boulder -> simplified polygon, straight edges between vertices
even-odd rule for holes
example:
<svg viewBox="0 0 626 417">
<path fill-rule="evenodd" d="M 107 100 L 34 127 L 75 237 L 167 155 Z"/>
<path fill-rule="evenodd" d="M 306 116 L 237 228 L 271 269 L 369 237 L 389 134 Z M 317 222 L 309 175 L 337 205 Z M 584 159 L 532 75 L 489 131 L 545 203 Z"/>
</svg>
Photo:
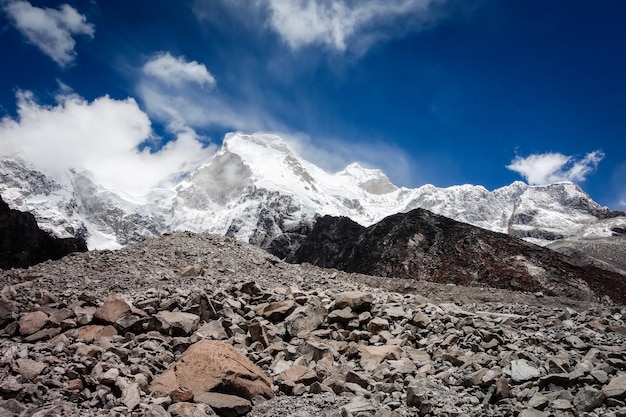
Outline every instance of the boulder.
<svg viewBox="0 0 626 417">
<path fill-rule="evenodd" d="M 196 399 L 198 394 L 206 392 L 228 392 L 247 399 L 251 399 L 259 394 L 269 399 L 274 396 L 270 380 L 260 368 L 250 361 L 247 357 L 230 345 L 219 341 L 203 340 L 190 346 L 170 368 L 154 380 L 149 387 L 149 391 L 167 394 L 182 387 L 192 390 Z"/>
</svg>

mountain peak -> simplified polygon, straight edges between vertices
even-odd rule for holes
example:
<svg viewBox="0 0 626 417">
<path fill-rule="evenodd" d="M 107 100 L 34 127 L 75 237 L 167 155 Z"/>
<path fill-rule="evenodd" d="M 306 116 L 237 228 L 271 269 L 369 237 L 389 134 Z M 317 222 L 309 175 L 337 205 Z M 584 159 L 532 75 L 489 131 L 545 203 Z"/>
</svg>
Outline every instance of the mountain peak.
<svg viewBox="0 0 626 417">
<path fill-rule="evenodd" d="M 276 135 L 264 133 L 252 134 L 232 133 L 225 136 L 222 148 L 203 165 L 189 174 L 175 189 L 154 191 L 137 200 L 105 187 L 78 171 L 68 172 L 69 181 L 60 183 L 18 161 L 0 161 L 0 192 L 12 208 L 32 212 L 45 230 L 64 237 L 86 231 L 91 248 L 103 248 L 128 244 L 145 236 L 176 230 L 201 231 L 222 234 L 264 246 L 279 236 L 292 236 L 310 229 L 317 217 L 327 215 L 347 217 L 364 226 L 369 226 L 391 215 L 420 208 L 483 228 L 544 244 L 574 236 L 587 236 L 593 227 L 593 236 L 608 237 L 626 228 L 626 215 L 599 206 L 575 184 L 565 183 L 531 187 L 519 181 L 491 192 L 481 186 L 467 185 L 442 188 L 427 185 L 412 189 L 395 187 L 382 170 L 366 168 L 357 162 L 349 164 L 341 172 L 329 173 L 298 155 L 287 141 Z"/>
</svg>

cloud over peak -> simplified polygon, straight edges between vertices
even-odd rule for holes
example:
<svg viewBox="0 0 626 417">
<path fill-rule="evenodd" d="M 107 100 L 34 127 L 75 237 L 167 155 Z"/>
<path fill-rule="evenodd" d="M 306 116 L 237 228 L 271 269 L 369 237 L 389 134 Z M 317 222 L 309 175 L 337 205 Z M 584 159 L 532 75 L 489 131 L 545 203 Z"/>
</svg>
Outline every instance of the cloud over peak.
<svg viewBox="0 0 626 417">
<path fill-rule="evenodd" d="M 76 55 L 74 48 L 76 43 L 72 35 L 85 35 L 90 37 L 94 36 L 95 29 L 93 24 L 87 22 L 85 15 L 79 14 L 77 10 L 67 4 L 62 4 L 56 9 L 34 7 L 29 1 L 4 1 L 2 8 L 22 35 L 31 43 L 56 62 L 59 66 L 64 67 L 72 63 Z"/>
<path fill-rule="evenodd" d="M 161 52 L 143 65 L 143 72 L 147 75 L 154 77 L 171 86 L 180 87 L 183 83 L 188 82 L 210 87 L 214 86 L 216 81 L 212 74 L 207 70 L 206 66 L 195 61 L 186 61 L 184 57 L 174 57 L 168 52 Z"/>
<path fill-rule="evenodd" d="M 581 182 L 585 180 L 587 176 L 597 169 L 599 162 L 606 156 L 600 149 L 587 154 L 584 158 L 579 160 L 571 156 L 567 156 L 560 153 L 554 153 L 532 154 L 526 157 L 516 156 L 506 168 L 518 173 L 527 180 L 530 185 L 542 185 L 562 181 Z"/>
<path fill-rule="evenodd" d="M 196 132 L 187 127 L 171 127 L 171 132 L 176 138 L 157 151 L 137 150 L 140 145 L 153 139 L 150 120 L 133 99 L 117 100 L 104 96 L 88 102 L 76 94 L 58 95 L 59 104 L 52 106 L 38 104 L 33 94 L 26 91 L 20 91 L 17 98 L 18 118 L 5 117 L 0 120 L 0 155 L 11 158 L 20 157 L 61 181 L 69 169 L 88 169 L 100 183 L 107 187 L 132 195 L 137 195 L 156 187 L 171 186 L 180 174 L 196 168 L 216 151 L 214 146 L 206 146 Z"/>
</svg>

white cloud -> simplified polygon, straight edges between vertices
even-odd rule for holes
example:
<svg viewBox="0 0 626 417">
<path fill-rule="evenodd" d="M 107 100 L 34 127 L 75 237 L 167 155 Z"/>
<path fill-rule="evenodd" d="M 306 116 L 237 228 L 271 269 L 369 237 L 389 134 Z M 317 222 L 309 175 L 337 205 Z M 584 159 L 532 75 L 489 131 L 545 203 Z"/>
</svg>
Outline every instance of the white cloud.
<svg viewBox="0 0 626 417">
<path fill-rule="evenodd" d="M 149 61 L 143 67 L 143 72 L 148 75 L 155 77 L 159 79 L 170 86 L 179 87 L 184 83 L 188 82 L 210 87 L 215 85 L 215 79 L 211 73 L 207 70 L 206 66 L 195 61 L 187 61 L 182 57 L 175 58 L 168 52 L 161 52 Z"/>
<path fill-rule="evenodd" d="M 55 61 L 59 66 L 64 67 L 74 61 L 76 55 L 74 50 L 75 42 L 73 35 L 85 35 L 93 37 L 95 32 L 94 25 L 87 22 L 85 16 L 78 13 L 76 9 L 67 4 L 62 4 L 56 9 L 34 7 L 27 1 L 11 1 L 3 5 L 3 9 L 12 20 L 15 26 L 26 39 Z"/>
<path fill-rule="evenodd" d="M 204 147 L 201 139 L 190 127 L 171 125 L 170 129 L 177 138 L 153 154 L 149 150 L 139 151 L 137 146 L 153 139 L 150 120 L 133 99 L 116 100 L 106 96 L 88 102 L 74 94 L 68 95 L 57 106 L 46 106 L 38 104 L 30 92 L 18 92 L 18 115 L 16 119 L 6 117 L 0 120 L 0 155 L 11 157 L 20 156 L 47 173 L 61 180 L 70 168 L 90 170 L 104 186 L 130 194 L 138 194 L 155 187 L 172 185 L 171 181 L 182 173 L 197 167 L 214 153 L 215 146 Z"/>
<path fill-rule="evenodd" d="M 216 88 L 198 88 L 198 84 L 216 87 L 216 81 L 204 65 L 194 61 L 189 63 L 182 58 L 175 58 L 168 52 L 162 52 L 143 66 L 134 89 L 151 118 L 165 124 L 173 124 L 198 128 L 205 128 L 217 126 L 231 130 L 251 131 L 274 128 L 278 125 L 262 106 L 258 104 L 261 97 L 242 97 L 235 99 L 224 95 Z"/>
<path fill-rule="evenodd" d="M 383 2 L 376 0 L 265 0 L 269 13 L 269 24 L 293 50 L 312 44 L 325 45 L 342 52 L 352 46 L 359 54 L 378 40 L 405 35 L 409 32 L 416 32 L 424 29 L 441 17 L 439 6 L 444 4 L 447 0 L 388 0 Z"/>
<path fill-rule="evenodd" d="M 604 152 L 597 150 L 587 154 L 582 160 L 577 160 L 573 157 L 564 155 L 560 153 L 555 153 L 533 154 L 526 157 L 517 156 L 512 160 L 511 164 L 506 166 L 508 169 L 518 173 L 527 180 L 530 185 L 542 185 L 562 181 L 566 181 L 579 182 L 584 181 L 589 174 L 596 170 L 599 163 L 604 157 Z"/>
</svg>

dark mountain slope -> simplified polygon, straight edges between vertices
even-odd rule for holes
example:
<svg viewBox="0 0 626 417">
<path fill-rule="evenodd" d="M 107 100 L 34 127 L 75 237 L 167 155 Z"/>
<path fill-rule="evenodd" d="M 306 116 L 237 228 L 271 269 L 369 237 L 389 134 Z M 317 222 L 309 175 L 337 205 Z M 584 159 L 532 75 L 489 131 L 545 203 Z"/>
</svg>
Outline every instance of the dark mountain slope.
<svg viewBox="0 0 626 417">
<path fill-rule="evenodd" d="M 58 259 L 72 252 L 82 252 L 87 251 L 87 245 L 83 239 L 73 238 L 59 239 L 51 236 L 39 229 L 35 218 L 32 214 L 10 209 L 0 196 L 0 269 L 7 269 L 17 267 L 24 268 L 49 259 Z"/>
<path fill-rule="evenodd" d="M 291 262 L 308 262 L 321 267 L 329 267 L 351 272 L 470 286 L 486 286 L 520 291 L 541 292 L 547 295 L 558 295 L 581 299 L 598 299 L 607 296 L 619 303 L 626 303 L 626 276 L 585 264 L 557 252 L 519 240 L 503 234 L 496 233 L 437 215 L 422 209 L 417 209 L 406 213 L 392 215 L 367 229 L 344 217 L 340 218 L 328 216 L 321 217 L 297 250 L 286 258 Z"/>
</svg>

